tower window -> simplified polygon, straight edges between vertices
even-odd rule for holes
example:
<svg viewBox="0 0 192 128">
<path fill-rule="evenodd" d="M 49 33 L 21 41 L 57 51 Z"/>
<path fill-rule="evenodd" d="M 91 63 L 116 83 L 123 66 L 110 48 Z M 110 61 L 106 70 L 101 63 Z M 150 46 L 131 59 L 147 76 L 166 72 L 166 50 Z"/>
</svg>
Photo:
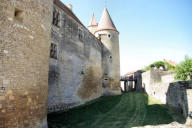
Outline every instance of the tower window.
<svg viewBox="0 0 192 128">
<path fill-rule="evenodd" d="M 109 33 L 108 35 L 109 39 L 111 36 Z"/>
<path fill-rule="evenodd" d="M 50 58 L 57 59 L 57 45 L 52 43 L 51 42 L 50 54 Z"/>
<path fill-rule="evenodd" d="M 109 56 L 109 62 L 112 63 L 112 56 Z"/>
<path fill-rule="evenodd" d="M 54 8 L 53 15 L 53 20 L 52 24 L 58 27 L 59 27 L 60 17 L 60 13 L 55 9 Z"/>
<path fill-rule="evenodd" d="M 19 9 L 15 8 L 14 17 L 17 21 L 23 22 L 23 11 Z"/>
</svg>

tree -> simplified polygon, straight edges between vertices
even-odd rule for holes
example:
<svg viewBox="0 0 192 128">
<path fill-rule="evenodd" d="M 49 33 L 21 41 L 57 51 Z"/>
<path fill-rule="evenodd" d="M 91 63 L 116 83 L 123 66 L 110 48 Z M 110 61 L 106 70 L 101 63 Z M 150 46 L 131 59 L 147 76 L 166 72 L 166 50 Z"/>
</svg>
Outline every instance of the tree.
<svg viewBox="0 0 192 128">
<path fill-rule="evenodd" d="M 175 79 L 180 80 L 192 80 L 192 58 L 190 58 L 187 56 L 185 56 L 185 60 L 180 63 L 180 64 L 176 66 L 175 71 L 176 74 Z"/>
</svg>

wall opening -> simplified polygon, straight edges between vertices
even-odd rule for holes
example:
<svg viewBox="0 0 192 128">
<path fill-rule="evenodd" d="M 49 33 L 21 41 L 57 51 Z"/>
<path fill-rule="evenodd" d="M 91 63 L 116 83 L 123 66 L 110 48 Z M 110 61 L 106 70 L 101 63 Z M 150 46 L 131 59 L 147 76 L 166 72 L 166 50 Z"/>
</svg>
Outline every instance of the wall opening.
<svg viewBox="0 0 192 128">
<path fill-rule="evenodd" d="M 50 53 L 50 58 L 57 59 L 57 45 L 52 43 L 51 42 Z"/>
<path fill-rule="evenodd" d="M 5 87 L 1 86 L 3 87 L 0 87 L 0 92 L 4 92 L 5 91 Z"/>
<path fill-rule="evenodd" d="M 112 56 L 109 56 L 109 62 L 112 63 Z"/>
<path fill-rule="evenodd" d="M 60 27 L 59 22 L 60 24 L 60 13 L 55 9 L 54 8 L 53 15 L 53 19 L 52 24 L 58 27 Z"/>
<path fill-rule="evenodd" d="M 79 40 L 83 41 L 83 31 L 80 29 L 78 29 L 78 34 Z"/>
<path fill-rule="evenodd" d="M 17 21 L 22 22 L 23 22 L 24 17 L 23 13 L 24 14 L 23 10 L 16 8 L 15 7 L 14 17 Z"/>
<path fill-rule="evenodd" d="M 190 112 L 189 116 L 192 120 L 192 112 Z"/>
<path fill-rule="evenodd" d="M 106 81 L 108 81 L 108 78 L 103 79 Z"/>
</svg>

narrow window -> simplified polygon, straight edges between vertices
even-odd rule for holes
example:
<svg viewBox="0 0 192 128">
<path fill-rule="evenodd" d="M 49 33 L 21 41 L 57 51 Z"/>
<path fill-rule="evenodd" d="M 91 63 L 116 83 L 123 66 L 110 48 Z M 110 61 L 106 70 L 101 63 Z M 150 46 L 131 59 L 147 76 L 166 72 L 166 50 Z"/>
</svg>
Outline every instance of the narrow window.
<svg viewBox="0 0 192 128">
<path fill-rule="evenodd" d="M 112 63 L 112 56 L 109 56 L 109 62 Z"/>
<path fill-rule="evenodd" d="M 83 40 L 83 33 L 81 29 L 79 29 L 78 32 L 78 36 L 81 41 Z"/>
<path fill-rule="evenodd" d="M 51 42 L 50 54 L 50 58 L 57 59 L 57 45 L 52 43 Z"/>
<path fill-rule="evenodd" d="M 5 91 L 5 87 L 3 86 L 3 82 L 4 81 L 0 80 L 0 92 L 4 92 Z"/>
<path fill-rule="evenodd" d="M 53 14 L 53 19 L 52 24 L 58 27 L 59 27 L 60 18 L 60 14 L 57 10 L 56 12 L 56 9 L 54 9 Z"/>
<path fill-rule="evenodd" d="M 23 22 L 23 16 L 24 18 L 23 14 L 24 14 L 22 10 L 15 8 L 14 17 L 17 21 Z"/>
</svg>

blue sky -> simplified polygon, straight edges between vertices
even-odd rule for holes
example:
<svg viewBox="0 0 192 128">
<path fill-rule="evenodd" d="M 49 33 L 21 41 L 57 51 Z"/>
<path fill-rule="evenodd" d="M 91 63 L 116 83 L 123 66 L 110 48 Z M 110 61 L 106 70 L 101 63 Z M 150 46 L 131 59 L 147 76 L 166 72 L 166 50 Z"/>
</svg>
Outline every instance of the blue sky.
<svg viewBox="0 0 192 128">
<path fill-rule="evenodd" d="M 192 57 L 192 0 L 106 0 L 106 5 L 113 20 L 116 27 L 120 33 L 120 53 L 121 73 L 122 75 L 129 71 L 140 69 L 155 61 L 166 59 L 174 61 L 179 62 L 183 60 L 185 55 Z M 82 22 L 86 26 L 87 26 L 94 11 L 96 18 L 97 22 L 98 22 L 105 6 L 105 0 L 62 0 L 65 4 L 69 4 L 69 3 L 73 5 L 73 11 L 76 15 Z"/>
</svg>

